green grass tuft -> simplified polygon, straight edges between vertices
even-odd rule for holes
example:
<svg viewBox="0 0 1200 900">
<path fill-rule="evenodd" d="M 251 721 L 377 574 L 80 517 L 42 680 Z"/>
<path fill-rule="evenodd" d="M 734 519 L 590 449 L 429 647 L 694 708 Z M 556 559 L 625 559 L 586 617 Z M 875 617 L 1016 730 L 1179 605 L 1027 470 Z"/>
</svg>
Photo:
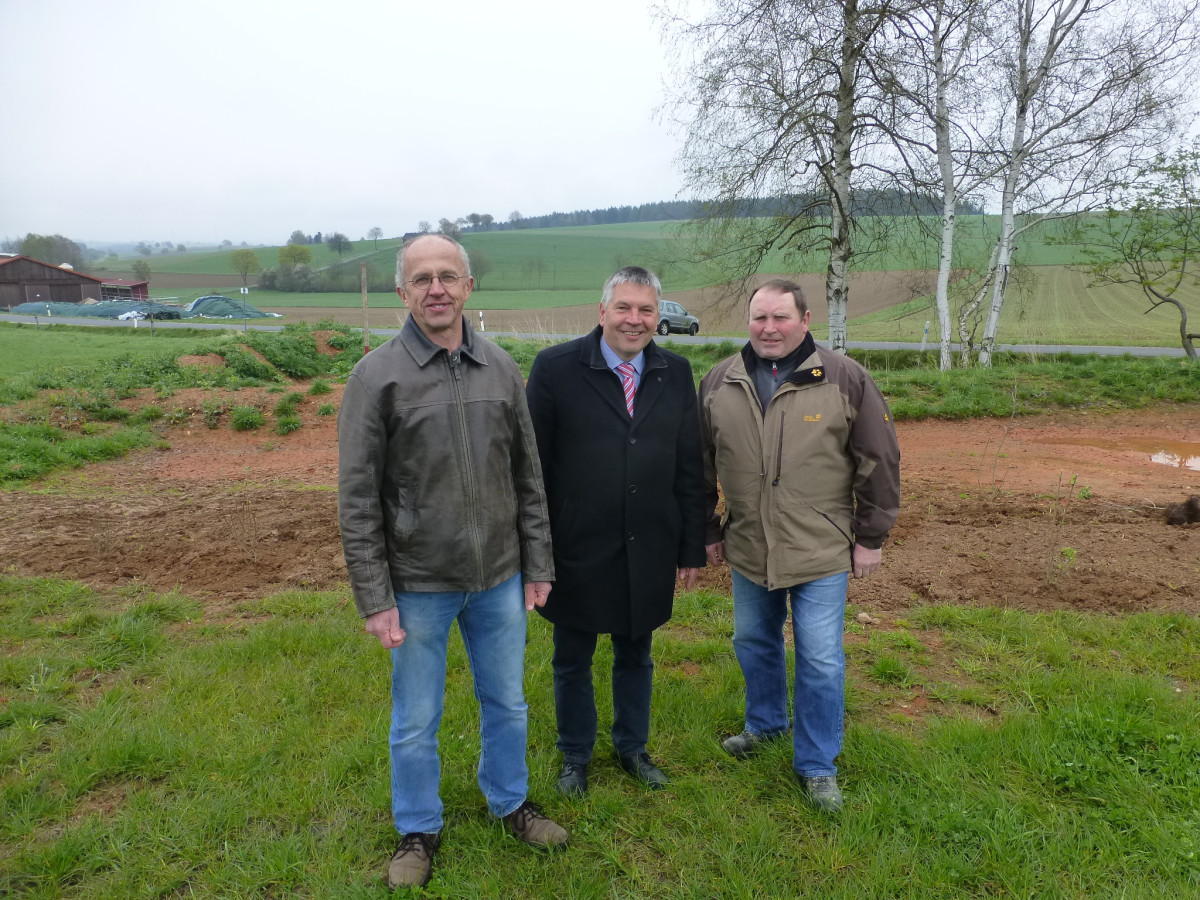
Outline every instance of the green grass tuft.
<svg viewBox="0 0 1200 900">
<path fill-rule="evenodd" d="M 254 430 L 260 428 L 264 423 L 263 413 L 256 407 L 243 405 L 234 407 L 231 419 L 231 425 L 233 429 L 239 431 Z"/>
</svg>

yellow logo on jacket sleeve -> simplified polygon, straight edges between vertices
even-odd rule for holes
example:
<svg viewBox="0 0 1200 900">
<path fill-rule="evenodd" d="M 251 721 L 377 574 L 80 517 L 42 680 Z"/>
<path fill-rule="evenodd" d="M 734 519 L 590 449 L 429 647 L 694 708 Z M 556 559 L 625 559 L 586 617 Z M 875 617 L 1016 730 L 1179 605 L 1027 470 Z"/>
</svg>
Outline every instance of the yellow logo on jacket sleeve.
<svg viewBox="0 0 1200 900">
<path fill-rule="evenodd" d="M 821 414 L 818 414 L 812 415 L 805 415 L 803 419 L 806 422 L 817 422 L 821 421 Z"/>
</svg>

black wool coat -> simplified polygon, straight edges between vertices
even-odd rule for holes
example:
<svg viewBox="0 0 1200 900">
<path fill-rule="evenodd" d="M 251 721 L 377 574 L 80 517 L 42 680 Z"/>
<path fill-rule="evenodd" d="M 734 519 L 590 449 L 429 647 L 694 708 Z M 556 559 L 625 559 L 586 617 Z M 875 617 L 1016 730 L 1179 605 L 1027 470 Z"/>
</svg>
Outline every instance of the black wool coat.
<svg viewBox="0 0 1200 900">
<path fill-rule="evenodd" d="M 677 568 L 704 566 L 703 470 L 696 393 L 690 364 L 685 358 L 650 343 L 645 350 L 645 364 L 632 419 L 627 412 L 619 377 L 608 367 L 600 350 L 601 330 L 598 326 L 590 335 L 541 351 L 533 364 L 526 390 L 549 503 L 556 577 L 547 605 L 539 610 L 550 622 L 590 632 L 640 637 L 666 622 L 671 615 Z"/>
</svg>

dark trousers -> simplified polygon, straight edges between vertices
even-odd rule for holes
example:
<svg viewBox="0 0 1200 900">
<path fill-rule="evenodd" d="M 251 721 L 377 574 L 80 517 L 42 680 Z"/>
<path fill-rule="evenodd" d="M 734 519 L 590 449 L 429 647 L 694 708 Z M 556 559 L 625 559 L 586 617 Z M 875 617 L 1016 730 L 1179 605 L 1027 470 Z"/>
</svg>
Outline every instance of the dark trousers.
<svg viewBox="0 0 1200 900">
<path fill-rule="evenodd" d="M 597 713 L 594 694 L 592 663 L 598 634 L 555 624 L 553 632 L 554 649 L 553 662 L 554 689 L 558 730 L 558 748 L 567 762 L 586 764 L 591 759 L 597 731 Z M 618 755 L 629 756 L 645 752 L 649 729 L 653 668 L 651 656 L 652 633 L 633 638 L 619 635 L 611 635 L 614 657 L 612 675 L 613 710 L 612 741 Z"/>
</svg>

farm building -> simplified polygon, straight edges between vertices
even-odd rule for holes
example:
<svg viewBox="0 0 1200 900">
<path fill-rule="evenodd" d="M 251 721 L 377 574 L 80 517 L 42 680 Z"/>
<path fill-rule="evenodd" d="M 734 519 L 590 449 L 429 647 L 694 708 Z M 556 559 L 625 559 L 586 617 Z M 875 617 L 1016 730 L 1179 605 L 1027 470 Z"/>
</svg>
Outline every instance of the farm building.
<svg viewBox="0 0 1200 900">
<path fill-rule="evenodd" d="M 106 279 L 101 286 L 101 300 L 149 301 L 148 282 L 144 281 L 136 281 L 121 279 Z"/>
<path fill-rule="evenodd" d="M 11 308 L 26 302 L 81 302 L 89 299 L 96 300 L 148 300 L 148 286 L 146 281 L 137 282 L 118 279 L 103 280 L 65 268 L 23 256 L 0 256 L 0 307 Z"/>
</svg>

